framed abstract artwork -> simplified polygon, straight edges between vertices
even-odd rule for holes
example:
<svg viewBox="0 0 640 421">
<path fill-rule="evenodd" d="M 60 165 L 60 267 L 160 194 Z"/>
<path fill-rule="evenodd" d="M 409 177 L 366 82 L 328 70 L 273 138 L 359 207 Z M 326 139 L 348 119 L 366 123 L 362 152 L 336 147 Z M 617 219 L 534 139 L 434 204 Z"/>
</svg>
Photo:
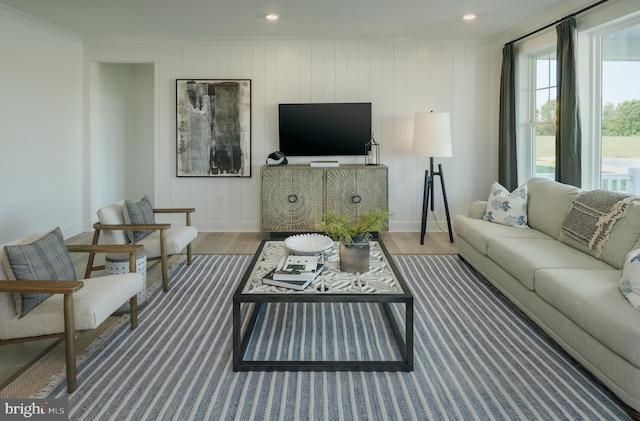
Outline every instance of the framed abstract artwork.
<svg viewBox="0 0 640 421">
<path fill-rule="evenodd" d="M 251 79 L 176 79 L 176 117 L 177 177 L 251 177 Z"/>
</svg>

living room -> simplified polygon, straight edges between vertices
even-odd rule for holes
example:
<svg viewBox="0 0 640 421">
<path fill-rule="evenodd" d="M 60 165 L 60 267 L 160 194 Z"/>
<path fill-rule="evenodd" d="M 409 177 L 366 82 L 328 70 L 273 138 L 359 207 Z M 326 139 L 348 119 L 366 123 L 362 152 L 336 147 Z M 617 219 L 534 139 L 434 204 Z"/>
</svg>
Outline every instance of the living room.
<svg viewBox="0 0 640 421">
<path fill-rule="evenodd" d="M 260 169 L 269 153 L 278 149 L 278 103 L 331 102 L 372 102 L 372 131 L 381 148 L 381 162 L 389 167 L 390 232 L 419 233 L 424 175 L 428 159 L 411 155 L 413 116 L 420 111 L 443 111 L 451 114 L 453 150 L 452 157 L 437 159 L 443 164 L 451 215 L 466 214 L 469 203 L 486 199 L 492 182 L 498 179 L 499 95 L 503 44 L 596 2 L 574 1 L 544 1 L 534 13 L 478 33 L 463 25 L 486 25 L 482 13 L 456 5 L 447 7 L 433 33 L 375 34 L 375 26 L 365 35 L 342 34 L 341 24 L 316 33 L 295 36 L 234 33 L 216 37 L 126 33 L 122 27 L 110 32 L 98 26 L 95 33 L 84 33 L 39 16 L 37 2 L 0 1 L 0 64 L 3 154 L 0 158 L 0 173 L 7 182 L 0 210 L 0 244 L 59 225 L 66 239 L 91 230 L 98 208 L 124 198 L 135 200 L 147 194 L 155 205 L 163 207 L 194 207 L 193 224 L 201 232 L 260 232 Z M 176 78 L 251 79 L 251 177 L 176 177 Z M 577 17 L 580 34 L 638 19 L 640 7 L 635 0 L 611 0 Z M 553 27 L 521 42 L 524 53 L 543 50 L 555 42 Z M 428 231 L 437 231 L 447 222 L 439 195 L 434 218 L 429 219 Z M 520 183 L 536 174 L 528 156 L 523 156 Z M 591 174 L 583 179 L 583 188 L 597 188 L 599 179 Z M 477 12 L 477 22 L 462 22 L 464 12 Z M 180 224 L 182 219 L 164 216 L 158 220 Z M 343 158 L 340 163 L 365 163 L 358 158 Z M 267 23 L 255 18 L 262 31 L 271 30 Z M 597 161 L 592 152 L 583 154 L 585 161 Z M 502 16 L 502 10 L 493 9 L 493 20 Z M 291 163 L 309 163 L 303 158 L 291 158 Z M 43 9 L 55 21 L 56 14 L 40 4 Z M 285 12 L 275 25 L 285 24 L 287 17 Z M 195 8 L 191 14 L 213 13 Z M 523 4 L 509 5 L 509 9 L 525 8 Z"/>
<path fill-rule="evenodd" d="M 498 178 L 498 111 L 502 44 L 575 10 L 573 2 L 553 2 L 557 7 L 526 18 L 526 27 L 474 38 L 464 33 L 465 22 L 456 22 L 460 35 L 448 39 L 436 36 L 422 39 L 360 37 L 343 40 L 326 37 L 238 39 L 157 39 L 92 37 L 75 34 L 7 8 L 2 8 L 5 65 L 3 69 L 6 94 L 2 97 L 5 119 L 3 140 L 7 145 L 1 168 L 4 176 L 14 180 L 0 213 L 5 222 L 0 229 L 2 243 L 58 224 L 66 237 L 90 230 L 97 209 L 109 202 L 148 195 L 157 206 L 192 206 L 198 209 L 193 221 L 200 231 L 259 231 L 259 168 L 269 153 L 278 149 L 277 104 L 288 102 L 372 102 L 372 134 L 381 147 L 381 162 L 389 166 L 389 197 L 393 216 L 389 224 L 392 231 L 419 231 L 424 171 L 429 160 L 411 154 L 411 136 L 414 113 L 421 111 L 443 111 L 451 113 L 453 157 L 442 159 L 452 215 L 463 213 L 469 203 L 486 195 L 490 183 Z M 176 178 L 175 78 L 204 77 L 215 79 L 251 79 L 251 166 L 252 178 Z M 590 27 L 630 15 L 637 9 L 634 2 L 615 1 L 599 6 L 582 17 Z M 46 110 L 33 125 L 31 106 L 36 97 Z M 435 215 L 440 223 L 445 218 L 440 200 Z M 549 43 L 547 30 L 534 41 Z M 47 203 L 48 213 L 41 215 L 40 204 Z M 521 171 L 521 182 L 532 175 Z M 438 229 L 432 220 L 429 230 Z"/>
</svg>

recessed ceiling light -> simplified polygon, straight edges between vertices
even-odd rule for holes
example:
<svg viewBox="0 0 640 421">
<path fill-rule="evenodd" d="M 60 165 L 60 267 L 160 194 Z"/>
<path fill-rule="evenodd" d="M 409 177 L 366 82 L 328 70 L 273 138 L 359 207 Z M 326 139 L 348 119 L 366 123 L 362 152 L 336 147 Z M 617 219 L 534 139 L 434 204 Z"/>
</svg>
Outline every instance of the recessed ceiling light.
<svg viewBox="0 0 640 421">
<path fill-rule="evenodd" d="M 476 19 L 476 15 L 472 14 L 467 14 L 462 17 L 464 21 L 472 21 Z"/>
<path fill-rule="evenodd" d="M 271 13 L 266 15 L 265 18 L 270 21 L 275 21 L 279 19 L 279 15 Z"/>
</svg>

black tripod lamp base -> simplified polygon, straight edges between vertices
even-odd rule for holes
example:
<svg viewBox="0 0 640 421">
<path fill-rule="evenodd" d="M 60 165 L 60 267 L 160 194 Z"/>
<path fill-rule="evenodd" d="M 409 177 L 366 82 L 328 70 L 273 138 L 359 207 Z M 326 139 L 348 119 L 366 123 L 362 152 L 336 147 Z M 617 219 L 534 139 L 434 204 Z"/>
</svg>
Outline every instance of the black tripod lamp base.
<svg viewBox="0 0 640 421">
<path fill-rule="evenodd" d="M 454 242 L 452 231 L 451 222 L 446 191 L 441 164 L 438 164 L 438 172 L 434 172 L 433 167 L 433 158 L 430 159 L 430 170 L 425 171 L 424 192 L 423 197 L 422 216 L 420 238 L 420 244 L 423 245 L 426 231 L 428 213 L 429 211 L 429 201 L 431 201 L 430 206 L 431 213 L 434 211 L 434 177 L 439 176 L 440 178 L 444 203 L 450 242 Z"/>
</svg>

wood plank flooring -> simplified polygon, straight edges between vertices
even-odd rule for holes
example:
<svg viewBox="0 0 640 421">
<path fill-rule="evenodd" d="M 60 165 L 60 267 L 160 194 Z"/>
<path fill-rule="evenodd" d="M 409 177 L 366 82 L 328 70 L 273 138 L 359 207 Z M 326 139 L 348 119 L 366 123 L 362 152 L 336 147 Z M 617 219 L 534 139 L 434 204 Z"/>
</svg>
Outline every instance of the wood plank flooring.
<svg viewBox="0 0 640 421">
<path fill-rule="evenodd" d="M 192 245 L 192 254 L 254 254 L 262 240 L 269 238 L 269 234 L 260 232 L 243 233 L 231 232 L 200 233 Z M 419 232 L 385 232 L 380 235 L 391 255 L 412 254 L 416 255 L 425 254 L 457 254 L 457 248 L 455 244 L 449 242 L 448 234 L 443 232 L 430 232 L 425 235 L 425 245 L 419 245 Z M 10 345 L 0 346 L 0 390 L 2 388 L 44 354 L 58 339 L 53 339 Z M 84 274 L 87 258 L 85 253 L 71 253 L 79 277 Z M 67 239 L 66 244 L 91 244 L 93 233 L 89 232 Z M 147 277 L 151 277 L 152 269 L 160 263 L 154 262 L 149 264 Z M 96 264 L 101 264 L 99 256 L 96 256 Z M 159 269 L 154 271 L 159 274 Z"/>
<path fill-rule="evenodd" d="M 413 254 L 417 255 L 424 254 L 457 254 L 457 248 L 454 243 L 449 243 L 448 233 L 436 232 L 426 233 L 424 246 L 419 244 L 419 232 L 385 232 L 380 235 L 391 255 Z M 193 254 L 254 254 L 261 241 L 269 238 L 269 233 L 200 233 L 192 245 Z"/>
</svg>

